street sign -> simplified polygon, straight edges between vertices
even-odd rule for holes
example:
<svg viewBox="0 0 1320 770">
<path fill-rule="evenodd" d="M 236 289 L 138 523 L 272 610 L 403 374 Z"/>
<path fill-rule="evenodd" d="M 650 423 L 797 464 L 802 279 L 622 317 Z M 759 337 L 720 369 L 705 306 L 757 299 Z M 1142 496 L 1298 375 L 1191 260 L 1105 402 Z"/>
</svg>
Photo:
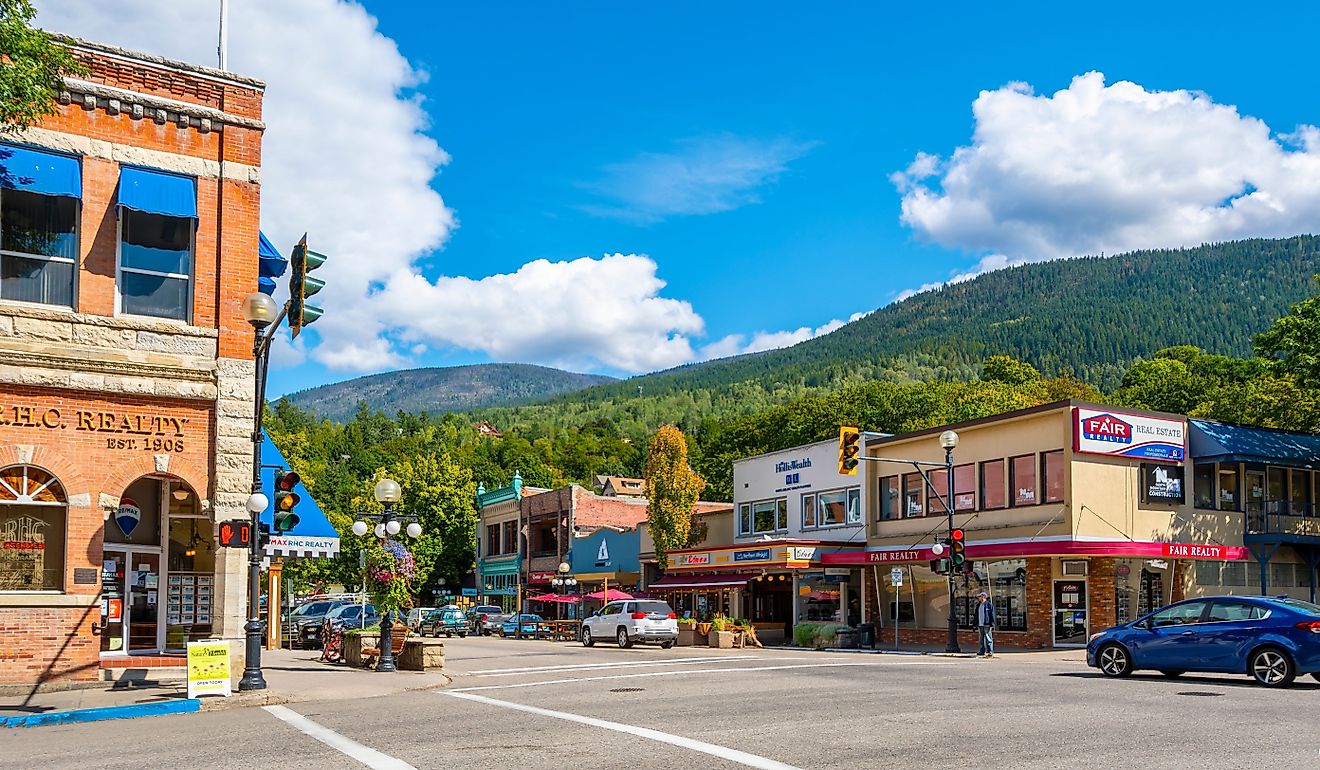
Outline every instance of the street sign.
<svg viewBox="0 0 1320 770">
<path fill-rule="evenodd" d="M 469 588 L 465 587 L 461 589 L 461 596 L 474 597 L 478 595 L 478 592 L 476 588 Z"/>
<path fill-rule="evenodd" d="M 890 577 L 891 582 L 894 586 L 899 587 L 903 585 L 904 574 L 902 568 L 898 567 L 895 567 L 891 569 Z"/>
</svg>

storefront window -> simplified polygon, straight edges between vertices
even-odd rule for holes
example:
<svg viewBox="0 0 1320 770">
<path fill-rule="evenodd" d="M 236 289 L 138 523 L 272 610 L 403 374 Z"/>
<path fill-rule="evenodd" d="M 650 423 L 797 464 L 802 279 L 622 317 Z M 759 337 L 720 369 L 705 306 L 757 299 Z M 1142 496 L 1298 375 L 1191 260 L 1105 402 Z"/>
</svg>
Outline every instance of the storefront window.
<svg viewBox="0 0 1320 770">
<path fill-rule="evenodd" d="M 0 471 L 0 585 L 0 591 L 61 591 L 64 587 L 64 572 L 67 512 L 64 488 L 53 476 L 37 468 L 28 466 L 14 466 Z"/>
<path fill-rule="evenodd" d="M 903 478 L 904 500 L 904 517 L 920 517 L 925 515 L 923 500 L 923 490 L 924 482 L 920 474 L 905 474 Z"/>
<path fill-rule="evenodd" d="M 780 498 L 776 500 L 761 501 L 741 505 L 739 527 L 741 535 L 755 534 L 779 531 L 787 529 L 787 498 Z"/>
<path fill-rule="evenodd" d="M 1236 466 L 1226 466 L 1220 465 L 1218 472 L 1218 509 L 1223 510 L 1239 510 L 1239 474 Z"/>
<path fill-rule="evenodd" d="M 1044 503 L 1063 502 L 1064 492 L 1064 454 L 1062 449 L 1043 453 L 1042 460 L 1044 483 Z"/>
<path fill-rule="evenodd" d="M 1012 490 L 1011 504 L 1015 507 L 1033 505 L 1037 504 L 1037 478 L 1036 461 L 1034 455 L 1025 455 L 1012 458 L 1010 468 L 1011 472 L 1010 483 Z"/>
<path fill-rule="evenodd" d="M 818 501 L 819 517 L 821 526 L 828 526 L 841 525 L 845 523 L 848 498 L 848 490 L 838 490 L 836 491 L 820 493 L 817 497 Z"/>
<path fill-rule="evenodd" d="M 975 503 L 976 467 L 972 464 L 954 467 L 954 481 L 955 511 L 966 511 L 975 510 Z"/>
<path fill-rule="evenodd" d="M 879 479 L 879 520 L 884 521 L 893 520 L 902 517 L 899 507 L 899 476 L 889 476 Z"/>
<path fill-rule="evenodd" d="M 215 543 L 212 534 L 213 526 L 207 518 L 170 518 L 169 529 L 168 560 L 169 575 L 166 593 L 166 648 L 172 650 L 186 650 L 186 642 L 210 638 L 213 630 L 213 576 L 215 572 Z"/>
<path fill-rule="evenodd" d="M 1310 473 L 1302 470 L 1291 470 L 1290 477 L 1289 514 L 1299 516 L 1307 516 L 1311 515 L 1310 494 Z"/>
<path fill-rule="evenodd" d="M 1212 509 L 1216 507 L 1214 494 L 1215 472 L 1215 465 L 1211 463 L 1196 463 L 1194 467 L 1194 501 L 1195 507 L 1205 509 Z"/>
<path fill-rule="evenodd" d="M 1026 631 L 1026 561 L 1021 559 L 990 562 L 972 562 L 972 572 L 964 577 L 955 579 L 955 613 L 961 628 L 975 628 L 975 613 L 981 591 L 989 593 L 989 600 L 994 603 L 999 630 Z"/>
<path fill-rule="evenodd" d="M 934 470 L 929 472 L 929 477 L 931 489 L 928 491 L 927 512 L 932 515 L 942 515 L 947 511 L 944 499 L 947 495 L 948 479 L 948 473 L 944 470 Z"/>
<path fill-rule="evenodd" d="M 1006 507 L 1006 464 L 1003 458 L 980 463 L 981 510 L 987 510 L 1000 509 Z"/>
<path fill-rule="evenodd" d="M 840 584 L 819 573 L 809 573 L 800 575 L 798 585 L 798 622 L 844 622 L 840 604 Z"/>
<path fill-rule="evenodd" d="M 1267 510 L 1272 513 L 1286 513 L 1284 502 L 1287 498 L 1286 489 L 1286 483 L 1287 473 L 1285 469 L 1277 467 L 1270 467 L 1267 472 L 1267 481 L 1266 500 L 1268 504 Z"/>
</svg>

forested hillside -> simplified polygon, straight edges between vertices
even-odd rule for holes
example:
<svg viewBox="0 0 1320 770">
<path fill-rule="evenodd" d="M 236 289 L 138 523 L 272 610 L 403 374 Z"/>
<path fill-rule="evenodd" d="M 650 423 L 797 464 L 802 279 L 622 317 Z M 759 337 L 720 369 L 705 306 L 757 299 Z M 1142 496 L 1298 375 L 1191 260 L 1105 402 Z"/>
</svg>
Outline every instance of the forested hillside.
<svg viewBox="0 0 1320 770">
<path fill-rule="evenodd" d="M 573 373 L 545 367 L 523 364 L 485 364 L 479 365 L 404 370 L 370 375 L 290 394 L 290 402 L 328 419 L 343 422 L 352 417 L 362 401 L 372 410 L 441 413 L 466 410 L 488 406 L 529 402 L 548 398 L 614 380 L 605 376 Z"/>
</svg>

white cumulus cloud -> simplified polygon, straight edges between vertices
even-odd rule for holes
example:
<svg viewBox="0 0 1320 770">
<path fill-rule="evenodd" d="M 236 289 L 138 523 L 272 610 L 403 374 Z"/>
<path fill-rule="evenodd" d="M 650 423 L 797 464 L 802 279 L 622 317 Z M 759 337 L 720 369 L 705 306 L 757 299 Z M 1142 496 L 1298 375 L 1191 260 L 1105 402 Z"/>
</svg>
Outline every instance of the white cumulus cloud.
<svg viewBox="0 0 1320 770">
<path fill-rule="evenodd" d="M 971 143 L 944 157 L 920 153 L 907 169 L 890 177 L 903 196 L 901 220 L 927 240 L 991 257 L 970 274 L 1018 262 L 1147 248 L 1184 246 L 1225 239 L 1284 236 L 1313 231 L 1320 214 L 1320 130 L 1308 125 L 1280 135 L 1262 121 L 1197 91 L 1152 91 L 1127 81 L 1107 85 L 1102 73 L 1090 72 L 1051 95 L 1038 95 L 1022 82 L 981 93 L 972 106 L 976 124 Z"/>
<path fill-rule="evenodd" d="M 789 163 L 807 153 L 814 144 L 793 141 L 783 137 L 766 140 L 723 135 L 683 140 L 673 151 L 665 153 L 645 152 L 630 160 L 607 166 L 601 178 L 587 186 L 609 202 L 583 207 L 594 214 L 644 223 L 656 222 L 673 216 L 713 214 L 760 202 L 760 193 L 786 171 Z"/>
<path fill-rule="evenodd" d="M 846 324 L 859 320 L 874 311 L 853 313 L 847 321 L 833 319 L 817 327 L 806 326 L 791 330 L 777 331 L 759 331 L 749 335 L 731 334 L 702 347 L 700 351 L 700 359 L 706 360 L 788 347 L 833 332 Z"/>
</svg>

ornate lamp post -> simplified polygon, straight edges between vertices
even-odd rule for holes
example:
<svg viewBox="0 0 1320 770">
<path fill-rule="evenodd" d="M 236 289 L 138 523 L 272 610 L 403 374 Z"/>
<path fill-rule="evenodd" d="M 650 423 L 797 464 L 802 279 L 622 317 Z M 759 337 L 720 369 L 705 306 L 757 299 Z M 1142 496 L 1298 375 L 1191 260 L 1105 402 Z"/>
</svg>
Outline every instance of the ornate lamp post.
<svg viewBox="0 0 1320 770">
<path fill-rule="evenodd" d="M 245 627 L 245 668 L 238 688 L 243 691 L 266 689 L 267 684 L 261 669 L 261 650 L 263 627 L 260 616 L 260 579 L 262 539 L 260 535 L 260 516 L 270 502 L 262 492 L 261 475 L 262 423 L 269 348 L 272 336 L 287 312 L 287 305 L 282 308 L 269 296 L 260 292 L 253 292 L 241 302 L 242 317 L 254 328 L 255 400 L 254 429 L 251 435 L 253 455 L 251 494 L 246 504 L 251 520 L 251 535 L 249 549 L 249 580 L 248 617 Z"/>
<path fill-rule="evenodd" d="M 955 503 L 953 453 L 959 441 L 958 434 L 950 429 L 941 433 L 939 437 L 940 446 L 945 450 L 945 463 L 947 483 L 947 495 L 945 502 L 947 521 L 948 537 L 951 544 L 953 539 Z M 957 635 L 957 619 L 954 606 L 956 590 L 952 560 L 948 572 L 948 586 L 949 608 L 946 652 L 955 653 L 960 651 Z"/>
<path fill-rule="evenodd" d="M 385 508 L 382 514 L 362 514 L 362 518 L 353 524 L 352 531 L 359 536 L 365 536 L 369 530 L 382 542 L 404 530 L 410 538 L 417 539 L 423 531 L 413 515 L 396 515 L 395 507 L 401 497 L 401 489 L 397 482 L 387 478 L 376 483 L 373 495 Z M 396 670 L 392 647 L 393 609 L 388 607 L 380 623 L 380 653 L 376 670 L 383 672 L 392 672 Z M 368 521 L 374 522 L 374 527 L 369 526 Z"/>
<path fill-rule="evenodd" d="M 569 574 L 571 567 L 567 562 L 562 562 L 558 565 L 556 576 L 551 579 L 551 583 L 557 593 L 563 595 L 568 593 L 578 583 L 577 579 Z"/>
</svg>

